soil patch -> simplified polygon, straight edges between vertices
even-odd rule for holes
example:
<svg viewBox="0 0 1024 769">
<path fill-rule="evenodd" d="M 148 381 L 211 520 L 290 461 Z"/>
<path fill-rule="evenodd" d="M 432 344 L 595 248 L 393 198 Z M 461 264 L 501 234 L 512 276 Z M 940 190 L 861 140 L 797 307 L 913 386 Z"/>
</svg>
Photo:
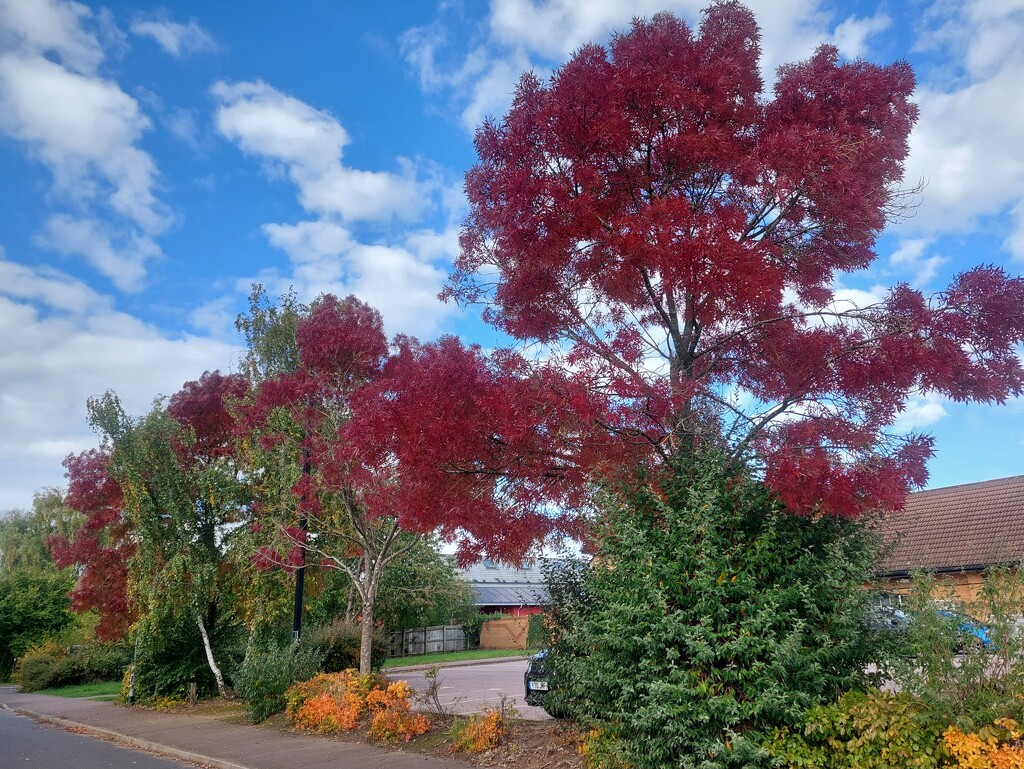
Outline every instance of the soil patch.
<svg viewBox="0 0 1024 769">
<path fill-rule="evenodd" d="M 513 720 L 511 735 L 502 745 L 490 751 L 474 755 L 454 752 L 451 746 L 450 731 L 454 719 L 430 716 L 432 723 L 430 731 L 409 741 L 392 746 L 384 746 L 370 742 L 364 729 L 327 736 L 310 734 L 308 739 L 323 739 L 370 744 L 387 749 L 421 753 L 441 757 L 454 757 L 480 767 L 527 769 L 582 769 L 583 761 L 578 749 L 580 735 L 570 722 L 532 721 Z M 160 708 L 165 712 L 176 712 L 234 723 L 248 723 L 243 706 L 240 702 L 213 699 L 200 702 L 193 706 L 184 705 Z M 271 728 L 286 732 L 294 732 L 283 713 L 274 716 L 261 724 L 260 728 Z"/>
</svg>

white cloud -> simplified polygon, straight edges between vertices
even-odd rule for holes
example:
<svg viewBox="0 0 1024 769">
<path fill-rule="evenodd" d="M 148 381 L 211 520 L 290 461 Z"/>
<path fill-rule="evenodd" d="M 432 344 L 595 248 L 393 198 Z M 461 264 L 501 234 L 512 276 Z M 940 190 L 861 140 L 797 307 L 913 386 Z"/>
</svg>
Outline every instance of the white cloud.
<svg viewBox="0 0 1024 769">
<path fill-rule="evenodd" d="M 172 135 L 194 150 L 200 150 L 199 131 L 195 117 L 192 111 L 182 108 L 174 108 L 163 117 L 163 123 Z"/>
<path fill-rule="evenodd" d="M 324 292 L 341 296 L 355 294 L 381 312 L 389 334 L 402 333 L 428 338 L 437 334 L 444 319 L 455 312 L 454 308 L 439 301 L 437 297 L 448 271 L 437 263 L 450 261 L 457 249 L 457 231 L 438 233 L 430 231 L 413 232 L 403 245 L 362 244 L 356 241 L 348 230 L 334 223 L 321 221 L 307 221 L 296 224 L 267 224 L 262 228 L 271 244 L 287 253 L 293 265 L 293 271 L 287 280 L 271 273 L 265 273 L 258 278 L 273 285 L 273 293 L 280 293 L 291 285 L 304 301 Z"/>
<path fill-rule="evenodd" d="M 870 17 L 849 17 L 837 26 L 833 34 L 832 41 L 843 56 L 850 60 L 865 57 L 868 52 L 868 38 L 884 31 L 891 25 L 891 19 L 882 11 Z"/>
<path fill-rule="evenodd" d="M 19 3 L 13 0 L 0 0 L 0 39 L 6 43 L 0 54 L 0 132 L 15 140 L 51 172 L 57 197 L 75 209 L 74 217 L 84 222 L 106 220 L 106 233 L 99 244 L 89 244 L 81 238 L 57 237 L 50 230 L 41 237 L 65 253 L 74 250 L 122 287 L 138 287 L 148 260 L 160 254 L 153 239 L 168 227 L 172 216 L 155 195 L 158 172 L 152 157 L 138 146 L 143 133 L 152 126 L 135 101 L 113 81 L 95 74 L 104 54 L 97 35 L 86 27 L 97 20 L 80 4 L 51 2 Z M 108 253 L 116 245 L 125 247 L 118 253 Z"/>
<path fill-rule="evenodd" d="M 218 47 L 212 36 L 193 19 L 186 24 L 174 22 L 165 10 L 151 16 L 138 19 L 130 26 L 131 32 L 138 36 L 151 38 L 167 53 L 176 58 L 184 55 L 217 51 Z"/>
<path fill-rule="evenodd" d="M 894 430 L 899 433 L 906 433 L 912 431 L 916 431 L 934 424 L 948 415 L 943 405 L 943 399 L 935 394 L 929 393 L 923 396 L 917 396 L 909 399 L 894 425 Z"/>
<path fill-rule="evenodd" d="M 104 52 L 95 36 L 83 33 L 82 25 L 89 20 L 92 14 L 88 7 L 76 2 L 61 2 L 57 0 L 0 0 L 0 50 L 16 50 L 35 55 L 54 54 L 65 67 L 77 72 L 92 73 L 104 59 Z"/>
<path fill-rule="evenodd" d="M 901 271 L 912 274 L 909 283 L 916 288 L 922 288 L 928 285 L 938 273 L 939 269 L 949 261 L 946 257 L 940 255 L 924 256 L 934 241 L 930 238 L 912 238 L 901 241 L 899 248 L 891 255 L 889 261 L 891 266 Z"/>
<path fill-rule="evenodd" d="M 141 321 L 114 308 L 111 298 L 52 268 L 29 268 L 6 259 L 0 248 L 0 339 L 0 369 L 3 373 L 3 388 L 0 394 L 0 477 L 0 510 L 29 506 L 33 490 L 63 483 L 60 462 L 66 454 L 97 444 L 86 423 L 85 399 L 114 388 L 131 414 L 145 413 L 156 395 L 176 392 L 186 380 L 197 378 L 204 370 L 227 367 L 237 346 L 194 336 L 169 337 Z"/>
<path fill-rule="evenodd" d="M 343 164 L 342 151 L 349 142 L 348 133 L 332 115 L 285 94 L 262 82 L 220 83 L 213 85 L 211 92 L 217 102 L 216 125 L 223 136 L 236 143 L 242 150 L 284 170 L 288 177 L 298 187 L 300 204 L 310 213 L 351 222 L 396 218 L 409 220 L 419 216 L 430 200 L 418 183 L 412 163 L 399 161 L 400 173 L 354 169 Z"/>
<path fill-rule="evenodd" d="M 1024 194 L 1024 155 L 1020 150 L 1020 126 L 1024 124 L 1024 103 L 1013 96 L 1024 91 L 1024 7 L 1018 0 L 1011 2 L 937 3 L 927 20 L 934 25 L 919 40 L 920 47 L 940 51 L 949 65 L 919 89 L 920 121 L 911 138 L 911 155 L 907 164 L 907 178 L 912 184 L 923 177 L 928 183 L 915 217 L 900 226 L 907 231 L 940 233 L 971 230 L 982 217 L 1020 210 Z M 1018 216 L 1005 246 L 1020 258 L 1021 220 Z"/>
<path fill-rule="evenodd" d="M 65 255 L 79 254 L 83 256 L 100 272 L 108 277 L 120 290 L 129 292 L 141 289 L 145 275 L 144 265 L 161 255 L 159 247 L 152 239 L 137 232 L 120 232 L 103 222 L 88 218 L 76 218 L 66 215 L 56 215 L 47 220 L 43 230 L 36 239 L 39 244 Z M 111 237 L 112 233 L 120 239 L 116 246 Z"/>
</svg>

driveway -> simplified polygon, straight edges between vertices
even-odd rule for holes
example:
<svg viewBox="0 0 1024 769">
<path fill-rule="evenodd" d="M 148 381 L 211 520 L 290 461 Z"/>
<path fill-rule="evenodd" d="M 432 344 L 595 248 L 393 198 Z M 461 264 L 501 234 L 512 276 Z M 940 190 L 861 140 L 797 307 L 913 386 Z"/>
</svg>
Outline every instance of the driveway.
<svg viewBox="0 0 1024 769">
<path fill-rule="evenodd" d="M 526 705 L 524 698 L 524 686 L 523 677 L 528 661 L 525 657 L 497 662 L 487 662 L 442 668 L 438 676 L 440 683 L 440 700 L 445 707 L 455 713 L 475 713 L 487 708 L 500 708 L 502 694 L 507 695 L 522 719 L 529 720 L 545 720 L 551 718 L 540 708 Z M 397 671 L 389 673 L 389 678 L 407 680 L 411 688 L 422 693 L 428 685 L 422 670 L 410 671 Z"/>
</svg>

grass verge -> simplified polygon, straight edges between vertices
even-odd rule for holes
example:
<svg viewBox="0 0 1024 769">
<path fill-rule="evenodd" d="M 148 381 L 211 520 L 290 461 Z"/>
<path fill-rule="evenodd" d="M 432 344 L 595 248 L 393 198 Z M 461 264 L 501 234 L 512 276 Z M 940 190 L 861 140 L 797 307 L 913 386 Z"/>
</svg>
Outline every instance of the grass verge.
<svg viewBox="0 0 1024 769">
<path fill-rule="evenodd" d="M 389 659 L 384 662 L 383 667 L 385 669 L 415 665 L 442 665 L 454 662 L 470 661 L 499 658 L 524 658 L 534 654 L 537 650 L 515 650 L 471 650 L 438 654 L 430 654 Z"/>
<path fill-rule="evenodd" d="M 92 697 L 106 699 L 113 699 L 120 695 L 121 684 L 118 680 L 109 682 L 80 684 L 72 686 L 40 690 L 35 693 L 47 695 L 74 698 Z"/>
</svg>

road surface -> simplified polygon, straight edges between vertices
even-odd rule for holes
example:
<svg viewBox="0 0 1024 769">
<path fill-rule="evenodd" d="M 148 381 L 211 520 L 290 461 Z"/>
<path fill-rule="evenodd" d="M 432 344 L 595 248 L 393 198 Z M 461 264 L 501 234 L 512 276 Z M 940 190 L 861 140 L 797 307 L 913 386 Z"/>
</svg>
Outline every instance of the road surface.
<svg viewBox="0 0 1024 769">
<path fill-rule="evenodd" d="M 147 753 L 125 748 L 108 741 L 70 732 L 57 727 L 38 723 L 34 719 L 0 708 L 0 769 L 54 769 L 61 767 L 80 769 L 195 769 L 194 765 L 167 758 L 160 758 Z"/>
<path fill-rule="evenodd" d="M 472 665 L 442 668 L 439 675 L 441 685 L 440 700 L 453 713 L 475 713 L 489 707 L 496 708 L 500 706 L 502 695 L 507 695 L 522 719 L 529 720 L 544 720 L 550 718 L 541 708 L 526 705 L 524 699 L 524 685 L 523 676 L 528 662 L 526 658 L 516 658 L 509 661 L 483 663 Z M 424 692 L 428 684 L 421 670 L 388 674 L 391 679 L 407 680 L 411 688 L 418 692 Z"/>
</svg>

